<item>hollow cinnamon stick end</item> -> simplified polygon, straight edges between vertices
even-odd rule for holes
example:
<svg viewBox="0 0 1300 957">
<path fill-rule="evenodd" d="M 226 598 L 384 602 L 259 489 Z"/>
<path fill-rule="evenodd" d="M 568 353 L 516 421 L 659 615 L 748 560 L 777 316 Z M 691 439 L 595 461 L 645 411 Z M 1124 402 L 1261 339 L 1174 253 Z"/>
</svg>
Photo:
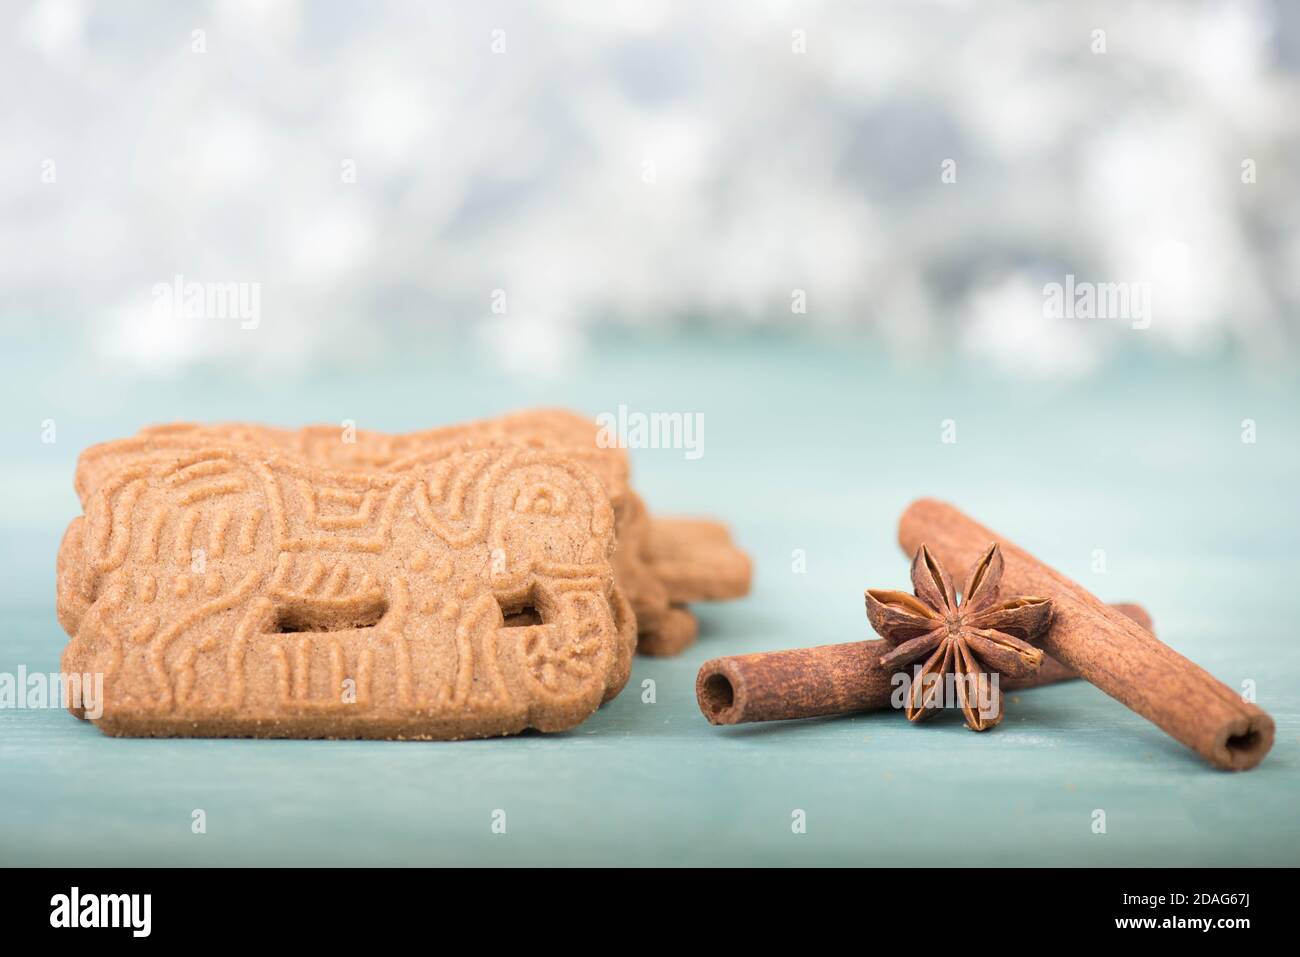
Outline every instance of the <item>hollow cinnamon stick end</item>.
<svg viewBox="0 0 1300 957">
<path fill-rule="evenodd" d="M 1215 765 L 1224 770 L 1238 771 L 1251 769 L 1261 762 L 1272 747 L 1275 734 L 1274 720 L 1268 714 L 1256 708 L 1252 708 L 1251 713 L 1225 727 L 1211 759 Z"/>
<path fill-rule="evenodd" d="M 745 720 L 745 693 L 742 675 L 727 658 L 719 658 L 704 662 L 697 675 L 696 686 L 697 701 L 701 711 L 710 723 L 717 725 L 737 724 Z"/>
</svg>

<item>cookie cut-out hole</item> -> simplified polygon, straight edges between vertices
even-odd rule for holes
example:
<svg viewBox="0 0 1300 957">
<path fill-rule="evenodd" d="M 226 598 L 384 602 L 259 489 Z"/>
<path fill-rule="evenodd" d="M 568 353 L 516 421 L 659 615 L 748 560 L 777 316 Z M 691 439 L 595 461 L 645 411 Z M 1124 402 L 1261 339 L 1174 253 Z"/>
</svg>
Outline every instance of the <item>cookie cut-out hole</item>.
<svg viewBox="0 0 1300 957">
<path fill-rule="evenodd" d="M 542 618 L 537 609 L 531 605 L 526 605 L 521 608 L 508 613 L 503 608 L 504 627 L 528 627 L 542 624 Z"/>
<path fill-rule="evenodd" d="M 380 596 L 373 599 L 348 604 L 306 601 L 294 601 L 277 606 L 272 632 L 281 634 L 322 633 L 359 629 L 372 628 L 378 625 L 387 611 L 387 601 Z"/>
<path fill-rule="evenodd" d="M 503 628 L 524 628 L 546 624 L 547 622 L 542 613 L 534 589 L 530 587 L 526 590 L 517 591 L 512 593 L 498 593 L 494 596 L 503 619 Z"/>
</svg>

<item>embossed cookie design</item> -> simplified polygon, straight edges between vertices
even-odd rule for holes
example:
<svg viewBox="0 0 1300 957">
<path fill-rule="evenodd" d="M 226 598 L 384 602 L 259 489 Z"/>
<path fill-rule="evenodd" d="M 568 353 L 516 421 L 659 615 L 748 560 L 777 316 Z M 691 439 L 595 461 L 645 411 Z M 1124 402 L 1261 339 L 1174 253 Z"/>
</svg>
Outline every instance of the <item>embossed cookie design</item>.
<svg viewBox="0 0 1300 957">
<path fill-rule="evenodd" d="M 77 464 L 76 487 L 83 500 L 113 471 L 135 462 L 213 443 L 277 449 L 319 466 L 346 471 L 403 471 L 431 453 L 443 455 L 448 447 L 470 448 L 509 445 L 560 453 L 581 462 L 599 477 L 614 508 L 618 546 L 614 558 L 617 579 L 636 616 L 640 652 L 657 655 L 677 655 L 696 640 L 698 624 L 685 602 L 735 599 L 749 593 L 751 570 L 748 556 L 733 544 L 725 527 L 707 520 L 654 520 L 630 485 L 628 453 L 622 448 L 600 446 L 595 422 L 579 414 L 558 408 L 516 412 L 491 419 L 402 434 L 357 430 L 344 442 L 337 426 L 311 426 L 294 430 L 242 423 L 207 425 L 181 423 L 148 427 L 137 436 L 88 448 Z M 700 552 L 693 556 L 690 549 L 698 543 Z"/>
<path fill-rule="evenodd" d="M 218 445 L 154 455 L 102 476 L 66 535 L 59 557 L 60 619 L 73 637 L 64 653 L 64 671 L 105 675 L 101 731 L 124 735 L 351 737 L 452 739 L 572 728 L 623 687 L 636 638 L 631 610 L 613 582 L 613 511 L 600 481 L 579 463 L 551 452 L 507 447 L 432 453 L 398 473 L 329 471 L 274 452 Z"/>
</svg>

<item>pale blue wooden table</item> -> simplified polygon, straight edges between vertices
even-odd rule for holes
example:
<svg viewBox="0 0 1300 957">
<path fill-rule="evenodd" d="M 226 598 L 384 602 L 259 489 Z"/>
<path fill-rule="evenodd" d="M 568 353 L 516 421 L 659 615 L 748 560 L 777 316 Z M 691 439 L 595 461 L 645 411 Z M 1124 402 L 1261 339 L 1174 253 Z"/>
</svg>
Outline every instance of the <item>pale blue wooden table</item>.
<svg viewBox="0 0 1300 957">
<path fill-rule="evenodd" d="M 2 422 L 0 672 L 55 669 L 64 637 L 53 615 L 53 560 L 61 532 L 77 509 L 70 476 L 79 449 L 160 418 L 355 422 L 362 427 L 402 431 L 536 404 L 705 414 L 704 457 L 692 462 L 673 449 L 634 452 L 637 485 L 654 510 L 713 513 L 728 520 L 757 565 L 752 598 L 701 609 L 705 636 L 678 660 L 637 660 L 629 689 L 574 733 L 456 744 L 113 740 L 58 710 L 0 710 L 0 864 L 84 864 L 1292 864 L 1300 863 L 1300 674 L 1296 622 L 1300 389 L 1293 369 L 1247 372 L 1233 366 L 1130 359 L 1086 386 L 1005 383 L 961 364 L 891 365 L 868 345 L 767 339 L 605 340 L 563 380 L 522 383 L 446 338 L 430 337 L 397 362 L 314 368 L 306 376 L 262 379 L 200 369 L 180 379 L 134 379 L 58 353 L 65 343 L 38 330 L 15 342 L 4 360 L 10 398 Z M 944 496 L 1110 599 L 1143 601 L 1163 638 L 1234 687 L 1252 679 L 1279 732 L 1271 756 L 1248 774 L 1222 774 L 1101 693 L 1081 682 L 1017 694 L 1000 729 L 974 736 L 953 719 L 911 728 L 896 712 L 721 730 L 707 725 L 694 704 L 693 679 L 700 662 L 715 655 L 869 638 L 861 597 L 864 586 L 905 587 L 907 564 L 894 543 L 895 518 L 918 494 Z M 957 421 L 957 444 L 940 443 L 941 420 Z M 1259 441 L 1242 444 L 1241 421 L 1255 419 Z M 57 442 L 41 444 L 42 421 L 55 420 Z M 191 833 L 194 810 L 206 812 L 206 834 Z M 791 833 L 794 810 L 806 813 L 806 834 Z M 495 810 L 506 811 L 506 834 L 491 830 Z M 1106 812 L 1106 834 L 1092 833 L 1096 809 Z M 1106 572 L 1093 571 L 1094 549 L 1105 549 Z M 806 573 L 791 570 L 795 549 L 806 554 Z M 657 700 L 645 704 L 640 688 L 652 679 Z"/>
</svg>

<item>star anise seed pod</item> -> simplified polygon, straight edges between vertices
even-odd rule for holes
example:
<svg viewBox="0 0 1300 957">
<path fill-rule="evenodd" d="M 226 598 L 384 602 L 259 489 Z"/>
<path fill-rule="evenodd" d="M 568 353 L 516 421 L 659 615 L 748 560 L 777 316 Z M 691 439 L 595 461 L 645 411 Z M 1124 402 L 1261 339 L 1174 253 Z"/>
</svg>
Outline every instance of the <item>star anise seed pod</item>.
<svg viewBox="0 0 1300 957">
<path fill-rule="evenodd" d="M 948 674 L 954 674 L 957 696 L 969 728 L 978 732 L 999 724 L 1003 715 L 1001 690 L 989 680 L 993 672 L 1015 678 L 1033 673 L 1042 661 L 1044 652 L 1030 644 L 1048 629 L 1052 613 L 1050 598 L 1024 597 L 996 600 L 1003 572 L 1003 560 L 997 543 L 991 545 L 974 565 L 958 600 L 947 572 L 922 543 L 910 567 L 915 596 L 905 592 L 873 589 L 866 591 L 867 614 L 874 629 L 894 647 L 879 660 L 883 667 L 899 670 L 929 655 L 910 687 L 905 712 L 909 721 L 925 720 L 943 707 L 941 695 Z"/>
</svg>

